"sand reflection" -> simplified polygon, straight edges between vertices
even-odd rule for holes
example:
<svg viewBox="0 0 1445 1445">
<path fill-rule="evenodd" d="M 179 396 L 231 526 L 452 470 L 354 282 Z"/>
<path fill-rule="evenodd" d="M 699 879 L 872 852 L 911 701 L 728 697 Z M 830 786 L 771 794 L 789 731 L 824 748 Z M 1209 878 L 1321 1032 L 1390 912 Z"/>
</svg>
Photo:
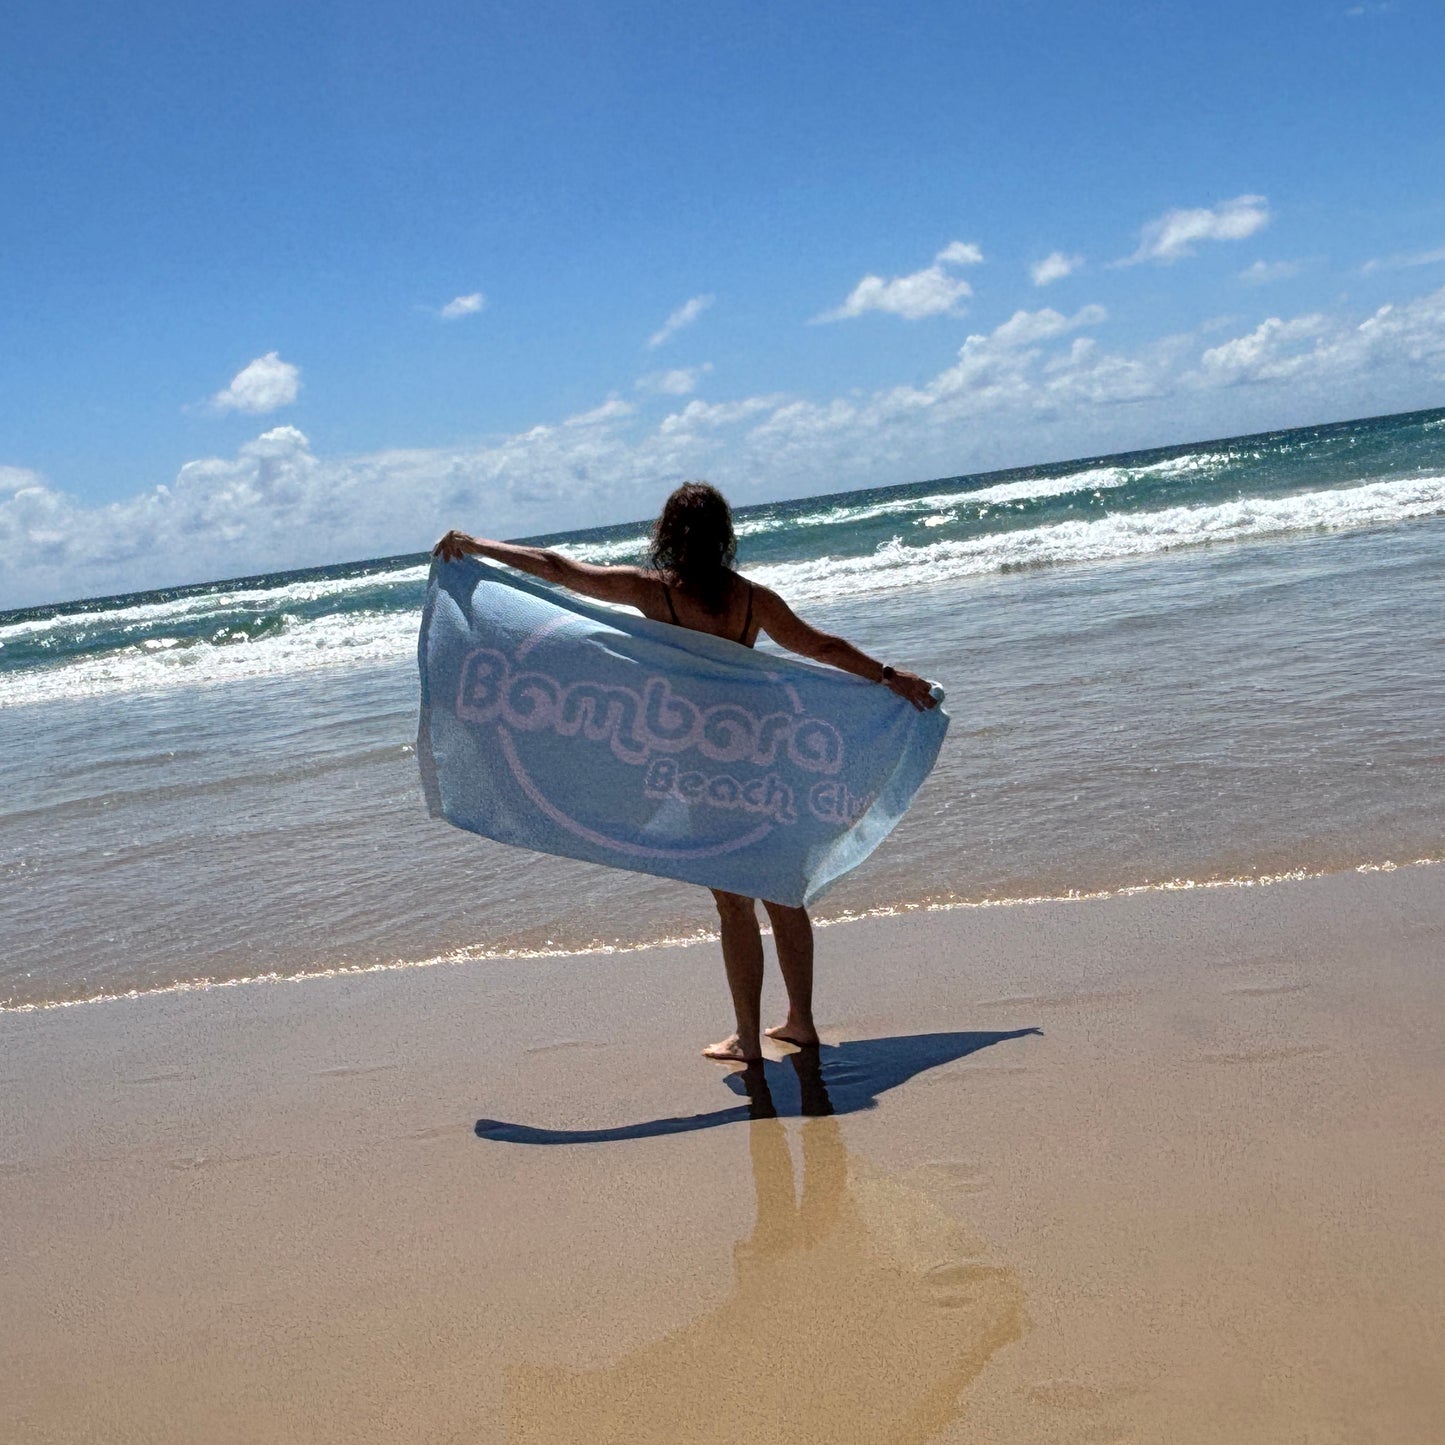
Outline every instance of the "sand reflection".
<svg viewBox="0 0 1445 1445">
<path fill-rule="evenodd" d="M 634 1441 L 671 1445 L 743 1434 L 794 1441 L 921 1442 L 931 1438 L 962 1409 L 962 1393 L 996 1351 L 1022 1333 L 1021 1293 L 1013 1273 L 979 1260 L 980 1245 L 922 1191 L 851 1164 L 814 1058 L 795 1055 L 807 1118 L 798 1131 L 802 1181 L 797 1180 L 785 1123 L 772 1115 L 770 1092 L 760 1069 L 746 1080 L 752 1113 L 750 1151 L 758 1214 L 752 1235 L 735 1246 L 735 1288 L 728 1301 L 686 1327 L 599 1370 L 522 1366 L 508 1372 L 509 1438 L 521 1441 Z"/>
</svg>

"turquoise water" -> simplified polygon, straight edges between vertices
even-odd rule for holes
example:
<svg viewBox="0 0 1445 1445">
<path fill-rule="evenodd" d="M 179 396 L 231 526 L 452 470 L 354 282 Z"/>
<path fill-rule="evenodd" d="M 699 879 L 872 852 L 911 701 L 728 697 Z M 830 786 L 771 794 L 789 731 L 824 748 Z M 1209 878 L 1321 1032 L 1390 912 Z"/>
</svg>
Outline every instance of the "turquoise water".
<svg viewBox="0 0 1445 1445">
<path fill-rule="evenodd" d="M 1445 854 L 1445 608 L 1445 412 L 1439 410 L 740 509 L 740 566 L 820 623 L 944 682 L 955 724 L 937 771 L 898 835 L 824 903 L 823 914 L 943 900 L 980 901 L 1413 861 Z M 20 1007 L 209 980 L 421 962 L 444 954 L 640 943 L 709 926 L 709 901 L 698 890 L 493 846 L 426 820 L 414 776 L 414 643 L 427 559 L 398 557 L 0 614 L 0 1001 Z M 647 528 L 635 524 L 544 539 L 596 561 L 640 561 Z"/>
</svg>

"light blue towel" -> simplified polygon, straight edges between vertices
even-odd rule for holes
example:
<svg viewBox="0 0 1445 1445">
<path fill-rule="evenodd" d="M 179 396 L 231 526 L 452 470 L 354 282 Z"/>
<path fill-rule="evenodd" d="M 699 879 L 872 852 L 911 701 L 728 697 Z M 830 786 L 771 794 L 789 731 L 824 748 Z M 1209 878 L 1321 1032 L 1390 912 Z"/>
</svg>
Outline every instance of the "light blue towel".
<svg viewBox="0 0 1445 1445">
<path fill-rule="evenodd" d="M 949 721 L 941 706 L 921 713 L 888 689 L 831 668 L 753 651 L 737 643 L 595 604 L 512 571 L 470 559 L 433 565 L 420 636 L 421 704 L 418 756 L 430 813 L 483 836 L 535 850 L 635 870 L 792 905 L 810 902 L 870 854 L 894 827 L 934 763 Z"/>
</svg>

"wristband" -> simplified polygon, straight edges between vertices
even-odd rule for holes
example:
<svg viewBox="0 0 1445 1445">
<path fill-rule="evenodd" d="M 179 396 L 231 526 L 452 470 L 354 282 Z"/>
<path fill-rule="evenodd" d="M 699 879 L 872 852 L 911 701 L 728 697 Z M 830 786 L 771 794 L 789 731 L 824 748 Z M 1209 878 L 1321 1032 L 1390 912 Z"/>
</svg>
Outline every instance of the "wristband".
<svg viewBox="0 0 1445 1445">
<path fill-rule="evenodd" d="M 891 666 L 883 665 L 879 682 L 885 683 L 889 682 L 897 676 L 895 669 Z"/>
</svg>

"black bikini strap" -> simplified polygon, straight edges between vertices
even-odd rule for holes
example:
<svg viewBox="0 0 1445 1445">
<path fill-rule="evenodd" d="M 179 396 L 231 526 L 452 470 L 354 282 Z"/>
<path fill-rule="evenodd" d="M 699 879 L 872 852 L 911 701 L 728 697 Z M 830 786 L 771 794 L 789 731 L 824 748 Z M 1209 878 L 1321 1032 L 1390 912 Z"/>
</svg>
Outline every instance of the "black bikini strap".
<svg viewBox="0 0 1445 1445">
<path fill-rule="evenodd" d="M 667 602 L 672 623 L 680 626 L 673 602 L 668 584 L 663 584 L 665 598 Z"/>
<path fill-rule="evenodd" d="M 753 584 L 748 580 L 748 595 L 746 616 L 738 642 L 746 644 L 748 633 L 750 628 L 753 608 Z"/>
</svg>

